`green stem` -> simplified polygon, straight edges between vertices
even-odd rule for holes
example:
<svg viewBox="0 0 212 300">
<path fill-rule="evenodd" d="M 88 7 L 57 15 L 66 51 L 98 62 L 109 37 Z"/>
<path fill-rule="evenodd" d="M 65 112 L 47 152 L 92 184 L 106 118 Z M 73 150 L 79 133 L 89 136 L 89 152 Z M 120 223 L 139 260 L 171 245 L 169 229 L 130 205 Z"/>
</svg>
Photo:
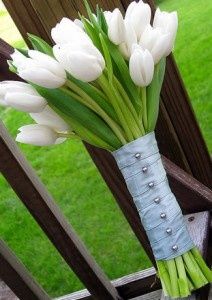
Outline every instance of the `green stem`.
<svg viewBox="0 0 212 300">
<path fill-rule="evenodd" d="M 186 297 L 191 294 L 190 293 L 190 292 L 188 284 L 186 272 L 184 267 L 184 263 L 182 258 L 183 257 L 179 256 L 175 258 L 176 268 L 177 266 L 178 278 L 178 284 L 180 292 L 180 296 L 182 297 Z"/>
<path fill-rule="evenodd" d="M 167 260 L 166 263 L 168 269 L 169 277 L 170 275 L 171 287 L 171 296 L 174 297 L 179 297 L 180 295 L 178 284 L 178 278 L 177 269 L 175 264 L 175 260 L 173 259 L 169 259 L 171 260 Z"/>
<path fill-rule="evenodd" d="M 73 119 L 69 117 L 70 121 L 71 124 L 75 132 L 79 135 L 81 139 L 95 146 L 105 149 L 109 151 L 112 151 L 117 150 L 112 146 L 110 145 L 94 134 L 80 123 Z"/>
<path fill-rule="evenodd" d="M 120 96 L 120 95 L 113 85 L 114 84 L 110 84 L 110 86 L 116 97 L 117 101 L 118 104 L 121 109 L 124 116 L 126 120 L 128 125 L 130 128 L 133 135 L 133 140 L 139 138 L 141 135 L 141 131 L 140 133 L 139 127 L 136 122 L 136 121 L 126 106 L 125 108 L 125 104 Z"/>
<path fill-rule="evenodd" d="M 145 135 L 145 132 L 142 121 L 140 122 L 138 115 L 134 107 L 125 90 L 122 85 L 116 77 L 114 75 L 114 81 L 118 89 L 126 104 L 128 108 L 132 114 L 137 124 L 141 131 L 142 135 Z"/>
<path fill-rule="evenodd" d="M 193 255 L 191 251 L 187 252 L 189 253 L 190 258 L 192 261 L 197 273 L 198 273 L 200 278 L 201 278 L 202 282 L 204 285 L 208 283 L 208 281 L 204 275 L 198 264 Z"/>
<path fill-rule="evenodd" d="M 100 106 L 89 96 L 81 89 L 75 84 L 69 80 L 67 82 L 67 86 L 73 90 L 74 92 L 78 94 L 78 96 L 71 91 L 70 90 L 66 90 L 70 95 L 74 97 L 83 104 L 91 109 L 101 116 L 102 118 L 110 127 L 122 143 L 122 144 L 126 144 L 127 143 L 118 125 L 114 120 L 110 118 Z"/>
<path fill-rule="evenodd" d="M 124 130 L 126 134 L 127 140 L 128 142 L 133 140 L 133 136 L 127 123 L 124 116 L 123 115 L 122 111 L 119 106 L 117 102 L 116 97 L 108 85 L 108 82 L 106 81 L 105 80 L 103 75 L 97 79 L 97 80 L 99 84 L 107 96 L 114 108 L 120 121 L 120 123 Z"/>
<path fill-rule="evenodd" d="M 142 112 L 143 122 L 145 130 L 149 129 L 148 128 L 147 112 L 147 100 L 146 87 L 145 87 L 141 89 L 142 99 Z"/>
<path fill-rule="evenodd" d="M 197 289 L 203 286 L 205 284 L 202 281 L 202 279 L 197 272 L 192 260 L 191 259 L 188 251 L 182 255 L 184 261 L 186 265 L 186 268 L 187 272 L 189 275 L 195 288 Z"/>
<path fill-rule="evenodd" d="M 69 138 L 80 139 L 81 141 L 81 139 L 78 135 L 73 132 L 68 132 L 70 133 L 66 132 L 68 133 L 64 132 L 57 132 L 58 136 L 60 137 Z"/>
<path fill-rule="evenodd" d="M 171 296 L 171 283 L 170 278 L 165 265 L 165 261 L 161 261 L 163 260 L 159 261 L 156 261 L 157 267 L 158 267 L 158 271 L 161 282 L 161 283 L 165 296 Z"/>
<path fill-rule="evenodd" d="M 201 254 L 197 248 L 195 247 L 192 249 L 191 250 L 192 254 L 199 266 L 204 275 L 211 284 L 212 281 L 212 270 L 210 270 L 210 269 L 206 264 Z"/>
</svg>

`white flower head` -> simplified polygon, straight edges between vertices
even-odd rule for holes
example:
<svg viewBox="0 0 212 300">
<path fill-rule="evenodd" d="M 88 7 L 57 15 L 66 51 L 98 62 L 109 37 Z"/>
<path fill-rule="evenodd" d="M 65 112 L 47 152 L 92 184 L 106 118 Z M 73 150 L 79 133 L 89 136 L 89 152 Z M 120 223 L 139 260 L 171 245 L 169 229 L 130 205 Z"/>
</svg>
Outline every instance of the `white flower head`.
<svg viewBox="0 0 212 300">
<path fill-rule="evenodd" d="M 130 74 L 131 77 L 133 81 L 137 86 L 144 87 L 148 86 L 151 82 L 153 78 L 154 72 L 154 63 L 153 58 L 151 54 L 147 49 L 143 50 L 142 48 L 137 45 L 136 46 L 134 45 L 133 50 L 134 50 L 130 58 L 129 64 Z"/>
<path fill-rule="evenodd" d="M 66 79 L 66 75 L 65 71 L 57 61 L 53 58 L 45 54 L 35 50 L 29 50 L 28 53 L 29 57 L 24 56 L 23 54 L 16 50 L 11 56 L 13 63 L 17 69 L 18 75 L 25 80 L 46 88 L 57 88 L 65 84 Z"/>
<path fill-rule="evenodd" d="M 96 80 L 102 73 L 105 67 L 105 62 L 103 57 L 101 53 L 93 44 L 84 42 L 85 43 L 68 43 L 59 45 L 55 45 L 53 48 L 54 55 L 63 67 L 74 77 L 85 82 L 90 82 Z"/>
</svg>

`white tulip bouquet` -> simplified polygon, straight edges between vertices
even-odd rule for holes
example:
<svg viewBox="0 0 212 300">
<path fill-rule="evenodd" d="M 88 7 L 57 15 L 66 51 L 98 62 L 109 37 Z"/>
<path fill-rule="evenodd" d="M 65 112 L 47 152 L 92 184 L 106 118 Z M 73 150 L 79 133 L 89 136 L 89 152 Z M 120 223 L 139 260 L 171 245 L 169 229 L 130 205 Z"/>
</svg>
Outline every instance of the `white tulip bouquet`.
<svg viewBox="0 0 212 300">
<path fill-rule="evenodd" d="M 10 70 L 18 74 L 26 83 L 15 81 L 3 81 L 0 85 L 0 104 L 28 112 L 36 124 L 20 127 L 16 140 L 19 142 L 41 146 L 47 146 L 62 143 L 68 138 L 79 139 L 112 152 L 125 179 L 128 188 L 132 196 L 151 244 L 156 260 L 161 281 L 165 295 L 175 298 L 188 296 L 193 291 L 212 281 L 212 272 L 206 265 L 200 253 L 191 240 L 184 222 L 180 208 L 173 194 L 171 193 L 154 136 L 159 107 L 160 92 L 164 76 L 166 56 L 172 51 L 178 26 L 177 12 L 167 13 L 157 9 L 151 26 L 151 8 L 141 0 L 130 4 L 124 17 L 117 7 L 113 12 L 104 11 L 97 6 L 96 14 L 92 13 L 89 4 L 84 0 L 89 18 L 83 16 L 73 21 L 65 17 L 50 31 L 55 44 L 53 48 L 37 36 L 28 35 L 34 50 L 15 50 L 9 62 Z"/>
</svg>

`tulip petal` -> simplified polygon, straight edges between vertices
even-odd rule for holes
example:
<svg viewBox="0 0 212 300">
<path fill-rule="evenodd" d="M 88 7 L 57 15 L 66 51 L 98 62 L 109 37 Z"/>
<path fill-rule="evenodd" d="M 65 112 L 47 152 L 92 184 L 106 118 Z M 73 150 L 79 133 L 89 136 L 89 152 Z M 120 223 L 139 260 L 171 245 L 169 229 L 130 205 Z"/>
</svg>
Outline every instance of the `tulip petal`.
<svg viewBox="0 0 212 300">
<path fill-rule="evenodd" d="M 27 69 L 20 72 L 19 73 L 18 75 L 25 80 L 30 81 L 38 85 L 48 88 L 56 88 L 60 87 L 65 84 L 65 79 L 55 76 L 54 74 L 47 70 L 42 68 L 36 69 L 38 68 L 33 68 L 31 69 Z"/>
<path fill-rule="evenodd" d="M 47 105 L 44 110 L 40 113 L 30 113 L 30 115 L 34 121 L 39 124 L 46 125 L 56 130 L 57 131 L 61 131 L 61 132 L 70 130 L 70 128 L 68 124 L 52 109 Z"/>
<path fill-rule="evenodd" d="M 66 78 L 66 74 L 64 70 L 56 60 L 48 55 L 45 54 L 35 50 L 30 50 L 29 49 L 28 54 L 31 58 L 37 62 L 40 67 L 45 68 L 52 73 L 57 76 L 65 79 Z"/>
<path fill-rule="evenodd" d="M 41 97 L 17 92 L 8 92 L 5 97 L 5 101 L 12 107 L 17 109 L 18 110 L 26 112 L 41 112 L 45 107 L 47 103 L 45 99 Z"/>
<path fill-rule="evenodd" d="M 54 145 L 58 138 L 58 137 L 57 133 L 52 130 L 52 129 L 48 127 L 43 125 L 39 125 L 35 124 L 36 125 L 28 125 L 24 126 L 19 129 L 20 131 L 17 136 L 16 139 L 17 142 L 39 146 L 45 146 Z"/>
</svg>

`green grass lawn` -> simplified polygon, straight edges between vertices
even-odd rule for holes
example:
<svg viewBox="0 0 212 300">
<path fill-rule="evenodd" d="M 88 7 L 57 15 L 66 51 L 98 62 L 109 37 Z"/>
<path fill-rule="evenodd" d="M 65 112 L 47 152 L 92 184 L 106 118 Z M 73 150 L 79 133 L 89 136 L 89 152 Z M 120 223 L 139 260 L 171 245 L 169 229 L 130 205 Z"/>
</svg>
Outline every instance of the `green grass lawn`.
<svg viewBox="0 0 212 300">
<path fill-rule="evenodd" d="M 19 146 L 27 157 L 65 215 L 97 261 L 110 278 L 115 278 L 147 267 L 151 265 L 143 250 L 142 250 L 102 179 L 80 142 L 75 141 L 48 148 L 40 148 L 23 145 Z M 211 61 L 210 57 L 211 41 L 210 30 L 211 26 L 212 2 L 208 0 L 165 0 L 159 2 L 162 8 L 171 10 L 177 9 L 179 13 L 180 25 L 175 52 L 176 58 L 179 65 L 202 130 L 210 151 L 212 151 L 211 126 L 212 105 L 211 98 L 212 91 L 211 82 Z M 56 296 L 71 292 L 84 287 L 63 261 L 16 196 L 2 177 L 0 177 L 0 235 L 16 253 L 42 285 L 52 296 Z M 17 129 L 24 124 L 30 124 L 30 118 L 25 114 L 8 109 L 0 109 L 0 115 L 11 134 L 15 136 Z M 1 9 L 0 14 L 0 36 L 16 46 L 24 45 L 12 24 L 7 14 Z"/>
</svg>

